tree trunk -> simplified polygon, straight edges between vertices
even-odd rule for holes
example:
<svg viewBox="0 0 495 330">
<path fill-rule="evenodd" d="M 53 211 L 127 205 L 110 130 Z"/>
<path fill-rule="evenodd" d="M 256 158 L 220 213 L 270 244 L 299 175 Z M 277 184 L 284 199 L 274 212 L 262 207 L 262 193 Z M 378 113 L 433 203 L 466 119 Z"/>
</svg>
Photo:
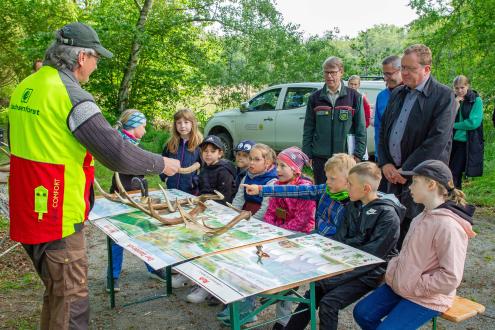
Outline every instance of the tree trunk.
<svg viewBox="0 0 495 330">
<path fill-rule="evenodd" d="M 131 50 L 127 65 L 125 69 L 124 73 L 119 90 L 118 97 L 118 108 L 120 112 L 124 111 L 127 108 L 129 100 L 129 95 L 132 88 L 132 83 L 139 60 L 139 58 L 141 47 L 140 35 L 144 32 L 145 26 L 146 21 L 153 2 L 153 0 L 145 0 L 144 4 L 140 10 L 140 16 L 137 23 L 136 27 L 136 31 L 131 48 Z"/>
</svg>

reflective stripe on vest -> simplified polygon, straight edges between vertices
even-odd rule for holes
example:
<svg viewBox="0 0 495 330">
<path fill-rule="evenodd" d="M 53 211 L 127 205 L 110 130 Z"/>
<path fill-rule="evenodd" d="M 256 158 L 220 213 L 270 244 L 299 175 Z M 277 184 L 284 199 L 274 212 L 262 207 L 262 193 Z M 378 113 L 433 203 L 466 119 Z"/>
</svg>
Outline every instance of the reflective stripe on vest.
<svg viewBox="0 0 495 330">
<path fill-rule="evenodd" d="M 73 106 L 69 96 L 57 70 L 48 66 L 43 66 L 39 71 L 31 75 L 21 82 L 12 94 L 9 110 L 11 162 L 9 185 L 10 227 L 12 239 L 27 244 L 36 244 L 59 239 L 75 233 L 75 224 L 83 222 L 88 217 L 90 188 L 94 177 L 94 166 L 92 156 L 75 138 L 68 128 L 67 118 Z"/>
</svg>

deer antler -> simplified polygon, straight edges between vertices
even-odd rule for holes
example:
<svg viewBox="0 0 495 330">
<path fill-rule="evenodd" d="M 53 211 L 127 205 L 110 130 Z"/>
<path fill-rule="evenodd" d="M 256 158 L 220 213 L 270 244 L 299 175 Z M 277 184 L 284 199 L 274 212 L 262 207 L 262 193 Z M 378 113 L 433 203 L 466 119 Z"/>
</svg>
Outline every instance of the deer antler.
<svg viewBox="0 0 495 330">
<path fill-rule="evenodd" d="M 201 166 L 199 162 L 195 162 L 194 164 L 188 167 L 184 168 L 179 168 L 178 171 L 179 174 L 189 174 L 194 172 L 198 170 L 200 167 Z"/>
</svg>

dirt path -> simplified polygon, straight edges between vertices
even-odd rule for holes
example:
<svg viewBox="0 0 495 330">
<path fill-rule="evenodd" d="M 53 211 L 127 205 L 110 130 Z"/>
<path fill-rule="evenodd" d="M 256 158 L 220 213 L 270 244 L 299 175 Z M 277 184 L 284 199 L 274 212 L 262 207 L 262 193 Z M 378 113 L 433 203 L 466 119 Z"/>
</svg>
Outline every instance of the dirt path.
<svg viewBox="0 0 495 330">
<path fill-rule="evenodd" d="M 106 261 L 107 257 L 105 236 L 93 226 L 89 226 L 87 237 L 90 261 L 89 284 L 90 282 L 91 329 L 224 329 L 215 318 L 215 314 L 220 310 L 220 306 L 210 307 L 205 304 L 195 305 L 186 303 L 184 299 L 188 289 L 175 290 L 173 296 L 126 307 L 120 307 L 126 302 L 135 301 L 144 297 L 166 292 L 163 284 L 148 277 L 143 263 L 135 257 L 125 253 L 123 271 L 120 284 L 122 291 L 117 294 L 117 308 L 112 311 L 109 307 L 109 300 L 105 288 Z M 478 316 L 459 325 L 440 320 L 438 329 L 495 329 L 495 234 L 495 210 L 483 209 L 477 213 L 475 229 L 479 235 L 470 243 L 464 278 L 458 293 L 463 296 L 481 303 L 487 307 L 486 316 Z M 7 257 L 0 260 L 0 329 L 35 329 L 41 306 L 42 287 L 20 247 Z M 339 329 L 358 329 L 352 318 L 352 306 L 341 312 Z M 274 314 L 273 307 L 262 315 L 260 319 L 267 319 Z M 421 329 L 431 329 L 430 324 Z M 271 329 L 270 325 L 260 329 Z"/>
</svg>

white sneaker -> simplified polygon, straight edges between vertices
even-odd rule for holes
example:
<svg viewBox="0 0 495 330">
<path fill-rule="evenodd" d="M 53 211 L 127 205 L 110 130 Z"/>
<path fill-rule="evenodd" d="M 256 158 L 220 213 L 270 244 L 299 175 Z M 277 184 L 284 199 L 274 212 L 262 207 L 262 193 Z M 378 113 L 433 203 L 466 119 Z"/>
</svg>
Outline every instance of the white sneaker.
<svg viewBox="0 0 495 330">
<path fill-rule="evenodd" d="M 202 288 L 198 286 L 194 286 L 191 290 L 191 292 L 187 295 L 186 299 L 188 302 L 195 303 L 200 303 L 205 302 L 207 298 L 211 297 L 211 296 L 207 291 Z"/>
<path fill-rule="evenodd" d="M 179 274 L 175 275 L 172 275 L 172 279 L 171 284 L 172 282 L 172 288 L 176 288 L 174 289 L 180 288 L 191 285 L 192 283 L 193 282 L 183 275 Z"/>
</svg>

